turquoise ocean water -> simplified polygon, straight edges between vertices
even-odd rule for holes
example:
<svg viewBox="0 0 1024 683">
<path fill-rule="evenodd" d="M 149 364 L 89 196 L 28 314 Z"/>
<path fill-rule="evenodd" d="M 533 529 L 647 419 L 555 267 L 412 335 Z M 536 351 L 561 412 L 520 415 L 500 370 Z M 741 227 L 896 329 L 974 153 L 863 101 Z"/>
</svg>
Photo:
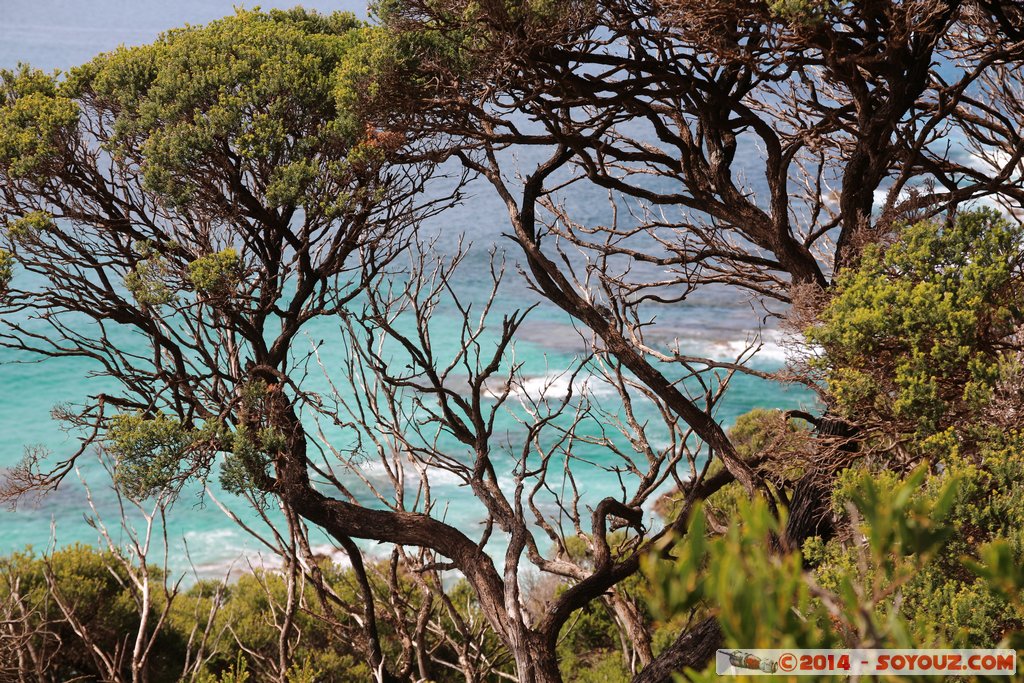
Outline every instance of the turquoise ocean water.
<svg viewBox="0 0 1024 683">
<path fill-rule="evenodd" d="M 150 0 L 63 0 L 3 0 L 0 4 L 0 68 L 11 68 L 23 61 L 47 70 L 67 68 L 120 44 L 139 44 L 152 39 L 160 32 L 186 23 L 199 24 L 232 12 L 231 0 L 183 0 L 173 3 Z M 44 446 L 58 457 L 74 448 L 74 434 L 65 434 L 49 416 L 53 406 L 105 390 L 105 380 L 90 376 L 88 365 L 76 362 L 17 363 L 23 359 L 0 349 L 0 468 L 18 461 L 26 446 Z M 216 574 L 233 565 L 243 569 L 247 561 L 260 562 L 261 547 L 210 501 L 189 490 L 178 500 L 167 523 L 174 568 L 184 570 L 188 564 L 184 549 L 201 574 Z M 684 349 L 718 358 L 733 358 L 755 335 L 764 315 L 734 294 L 720 293 L 658 311 L 657 342 L 668 343 L 677 338 Z M 35 502 L 25 502 L 15 510 L 0 510 L 0 555 L 31 546 L 41 549 L 52 543 L 97 542 L 97 534 L 84 517 L 88 510 L 85 488 L 73 475 L 59 490 Z M 458 274 L 454 287 L 471 299 L 488 285 L 488 247 L 507 242 L 499 237 L 506 229 L 504 209 L 485 185 L 473 184 L 464 204 L 424 227 L 424 232 L 437 239 L 437 250 L 451 252 L 462 238 L 474 245 Z M 526 380 L 521 390 L 527 396 L 548 383 L 554 396 L 568 387 L 563 373 L 584 352 L 579 336 L 561 313 L 541 306 L 524 324 L 515 351 L 516 361 L 523 363 Z M 808 407 L 813 399 L 806 393 L 743 376 L 736 379 L 718 415 L 726 424 L 753 407 Z M 481 514 L 468 491 L 455 480 L 442 478 L 434 485 L 433 494 L 448 521 L 473 530 Z M 92 455 L 82 458 L 80 475 L 89 485 L 95 503 L 118 539 L 116 502 L 109 489 L 109 478 Z M 620 493 L 618 477 L 604 469 L 600 449 L 579 456 L 596 464 L 578 475 L 585 502 Z M 578 220 L 593 224 L 608 218 L 604 191 L 575 189 L 566 199 Z M 514 268 L 515 251 L 509 251 L 508 276 L 496 307 L 499 314 L 536 300 Z M 760 335 L 764 345 L 753 363 L 766 369 L 780 366 L 785 358 L 776 333 L 769 329 Z M 322 321 L 308 330 L 310 340 L 326 339 L 324 357 L 326 367 L 340 360 L 340 350 L 330 344 L 339 327 L 334 321 Z M 452 347 L 450 314 L 442 309 L 435 324 L 439 352 Z M 364 15 L 366 6 L 352 2 L 316 0 L 304 6 L 325 11 L 345 9 Z M 499 432 L 514 450 L 525 431 L 511 416 L 499 423 Z M 587 385 L 595 401 L 615 413 L 615 397 L 607 387 L 593 381 Z M 253 514 L 239 501 L 217 493 L 241 518 L 255 522 Z M 327 434 L 343 450 L 352 439 L 340 430 Z M 370 480 L 381 474 L 367 463 L 363 472 Z M 311 385 L 326 390 L 328 383 L 314 374 Z M 262 2 L 263 9 L 293 3 Z M 529 157 L 519 160 L 527 168 Z M 753 154 L 748 163 L 760 162 Z"/>
</svg>

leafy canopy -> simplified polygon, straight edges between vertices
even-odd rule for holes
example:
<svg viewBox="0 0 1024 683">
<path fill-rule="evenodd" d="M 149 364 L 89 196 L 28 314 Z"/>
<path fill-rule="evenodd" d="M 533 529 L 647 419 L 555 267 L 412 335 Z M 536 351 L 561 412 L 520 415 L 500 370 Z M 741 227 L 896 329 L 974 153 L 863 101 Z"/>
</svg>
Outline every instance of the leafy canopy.
<svg viewBox="0 0 1024 683">
<path fill-rule="evenodd" d="M 987 208 L 959 214 L 953 222 L 947 224 L 925 221 L 902 227 L 891 245 L 867 247 L 860 268 L 845 270 L 836 283 L 835 295 L 821 315 L 820 324 L 808 330 L 808 338 L 824 352 L 818 361 L 838 412 L 867 427 L 883 424 L 889 433 L 933 437 L 952 427 L 967 427 L 973 416 L 997 399 L 1001 383 L 1020 363 L 1010 352 L 1012 337 L 1024 321 L 1019 305 L 1024 285 L 1021 257 L 1022 228 Z"/>
<path fill-rule="evenodd" d="M 149 45 L 114 50 L 70 71 L 64 79 L 25 67 L 0 74 L 0 163 L 14 176 L 41 180 L 66 158 L 68 146 L 95 132 L 101 145 L 119 161 L 137 164 L 148 188 L 176 207 L 195 202 L 225 211 L 222 193 L 210 190 L 209 178 L 223 173 L 225 156 L 237 164 L 233 180 L 254 194 L 249 199 L 276 207 L 311 199 L 310 190 L 350 171 L 350 153 L 365 162 L 365 128 L 350 109 L 337 105 L 343 74 L 352 70 L 345 62 L 359 57 L 358 45 L 368 36 L 352 14 L 340 13 L 324 16 L 299 10 L 263 12 L 244 10 L 209 25 L 172 30 Z M 94 125 L 85 119 L 98 110 L 114 117 L 111 127 Z"/>
</svg>

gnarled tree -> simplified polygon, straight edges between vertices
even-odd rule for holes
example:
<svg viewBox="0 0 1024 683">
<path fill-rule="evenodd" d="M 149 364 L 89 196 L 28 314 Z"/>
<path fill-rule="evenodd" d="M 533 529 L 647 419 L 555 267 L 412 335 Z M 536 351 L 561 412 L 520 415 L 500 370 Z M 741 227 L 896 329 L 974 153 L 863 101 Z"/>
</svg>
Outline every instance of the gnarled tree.
<svg viewBox="0 0 1024 683">
<path fill-rule="evenodd" d="M 294 537 L 293 560 L 314 575 L 303 525 L 320 526 L 350 557 L 365 586 L 365 652 L 380 678 L 426 676 L 428 654 L 414 631 L 403 662 L 384 662 L 375 629 L 376 605 L 355 539 L 382 540 L 442 604 L 440 572 L 455 570 L 465 577 L 523 681 L 558 681 L 557 639 L 572 614 L 595 600 L 606 600 L 632 643 L 638 680 L 659 680 L 681 664 L 700 666 L 720 636 L 712 617 L 686 632 L 655 661 L 645 620 L 620 587 L 663 536 L 685 530 L 691 506 L 734 481 L 778 507 L 815 511 L 830 473 L 855 453 L 829 436 L 852 429 L 813 415 L 820 437 L 791 451 L 772 441 L 757 453 L 742 453 L 715 415 L 734 372 L 786 379 L 746 367 L 749 352 L 730 362 L 695 357 L 653 335 L 658 310 L 724 286 L 751 298 L 772 315 L 827 299 L 835 276 L 903 220 L 951 214 L 962 202 L 990 196 L 1015 206 L 1021 200 L 1019 75 L 1021 17 L 1011 2 L 909 2 L 475 2 L 382 2 L 380 27 L 365 27 L 343 15 L 242 13 L 206 27 L 174 31 L 150 46 L 113 52 L 58 79 L 27 70 L 4 75 L 0 115 L 0 210 L 8 220 L 1 271 L 7 346 L 46 356 L 83 356 L 121 385 L 66 416 L 83 429 L 83 449 L 104 440 L 119 458 L 121 483 L 140 495 L 201 477 L 222 457 L 224 484 L 254 499 L 279 501 Z M 601 374 L 622 406 L 607 413 L 581 393 L 575 372 L 562 395 L 530 395 L 508 353 L 524 318 L 520 310 L 491 325 L 503 268 L 493 259 L 490 296 L 464 298 L 451 278 L 464 253 L 436 260 L 415 233 L 422 220 L 446 207 L 454 194 L 425 189 L 438 161 L 455 159 L 492 186 L 504 205 L 533 290 L 580 324 L 593 356 L 575 370 Z M 479 534 L 447 523 L 430 484 L 441 471 L 468 487 L 483 507 Z M 334 363 L 302 334 L 325 319 L 337 320 L 347 386 L 309 384 L 307 369 Z M 579 490 L 580 446 L 599 449 L 623 482 L 621 495 L 591 501 Z M 588 185 L 607 191 L 615 210 L 603 225 L 580 218 L 563 198 Z M 9 479 L 12 491 L 56 485 L 78 456 L 59 463 L 28 462 Z M 522 595 L 528 565 L 568 581 L 569 587 L 528 613 Z M 678 514 L 655 530 L 644 529 L 642 510 L 672 481 L 684 495 Z M 784 540 L 792 548 L 818 529 L 820 515 L 798 513 Z M 510 441 L 497 437 L 496 419 L 511 404 L 523 429 Z M 467 646 L 458 663 L 470 681 L 492 668 Z M 438 311 L 454 312 L 453 349 L 438 342 Z M 800 483 L 779 475 L 776 465 L 798 455 L 807 473 Z M 506 539 L 500 568 L 485 547 L 497 529 Z M 515 151 L 540 161 L 513 174 Z M 586 558 L 570 550 L 573 535 L 590 545 Z M 381 463 L 383 479 L 365 474 L 367 458 Z"/>
<path fill-rule="evenodd" d="M 726 466 L 723 474 L 795 511 L 820 510 L 830 473 L 856 455 L 857 424 L 803 414 L 817 425 L 820 438 L 805 478 L 766 489 L 764 467 L 743 460 L 712 415 L 712 405 L 699 405 L 675 379 L 700 368 L 755 373 L 739 364 L 693 357 L 658 340 L 658 312 L 722 285 L 749 296 L 768 313 L 802 328 L 829 297 L 840 271 L 857 266 L 866 246 L 888 243 L 901 225 L 934 217 L 950 221 L 963 204 L 987 199 L 1014 213 L 1021 209 L 1020 64 L 1022 16 L 1015 3 L 932 0 L 858 3 L 633 1 L 530 3 L 403 0 L 381 6 L 386 27 L 423 45 L 414 69 L 423 87 L 370 101 L 370 115 L 383 127 L 443 132 L 459 141 L 451 152 L 491 183 L 506 206 L 534 288 L 581 324 L 598 356 L 626 372 L 661 409 L 695 434 Z M 606 588 L 634 570 L 636 556 L 628 552 L 575 586 L 549 612 L 555 621 L 592 597 L 587 588 Z M 640 680 L 658 680 L 668 668 L 702 664 L 708 645 L 693 646 L 693 638 L 716 638 L 715 630 L 703 624 L 680 638 Z M 596 222 L 571 201 L 572 194 L 594 185 L 608 191 L 614 210 L 608 222 Z M 787 533 L 792 548 L 817 529 L 821 516 L 793 513 Z M 703 478 L 696 472 L 684 489 L 701 498 Z M 827 406 L 834 402 L 826 386 L 813 384 Z M 630 424 L 635 443 L 644 443 L 642 429 Z M 626 503 L 643 503 L 642 486 Z M 410 67 L 408 62 L 393 62 L 396 73 Z"/>
</svg>

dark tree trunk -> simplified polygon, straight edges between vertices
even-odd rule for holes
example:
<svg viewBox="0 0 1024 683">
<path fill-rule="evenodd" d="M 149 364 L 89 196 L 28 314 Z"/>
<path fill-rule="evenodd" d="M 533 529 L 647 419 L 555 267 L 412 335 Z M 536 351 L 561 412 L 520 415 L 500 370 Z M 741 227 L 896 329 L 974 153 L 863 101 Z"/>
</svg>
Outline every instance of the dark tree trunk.
<svg viewBox="0 0 1024 683">
<path fill-rule="evenodd" d="M 526 630 L 523 634 L 521 641 L 510 644 L 515 661 L 518 678 L 521 683 L 562 683 L 557 657 L 553 644 L 536 632 L 531 630 Z"/>
<path fill-rule="evenodd" d="M 819 472 L 811 472 L 800 479 L 795 486 L 791 495 L 788 519 L 783 537 L 783 545 L 787 550 L 799 552 L 806 539 L 819 536 L 828 541 L 834 533 L 834 524 L 830 509 L 830 502 L 832 478 Z"/>
<path fill-rule="evenodd" d="M 616 589 L 611 591 L 607 601 L 613 615 L 631 646 L 631 651 L 626 653 L 627 657 L 626 663 L 632 672 L 647 666 L 653 659 L 651 635 L 648 624 L 633 601 Z"/>
<path fill-rule="evenodd" d="M 674 674 L 689 668 L 701 670 L 714 658 L 717 650 L 723 645 L 723 634 L 715 617 L 707 617 L 690 629 L 684 632 L 655 659 L 632 679 L 632 683 L 654 683 L 671 682 Z"/>
</svg>

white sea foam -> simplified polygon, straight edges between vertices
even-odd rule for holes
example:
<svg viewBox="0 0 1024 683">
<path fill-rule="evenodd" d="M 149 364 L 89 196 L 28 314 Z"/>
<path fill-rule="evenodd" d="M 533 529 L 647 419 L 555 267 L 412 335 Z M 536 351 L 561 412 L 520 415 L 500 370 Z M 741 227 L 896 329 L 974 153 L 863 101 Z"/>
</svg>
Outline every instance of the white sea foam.
<svg viewBox="0 0 1024 683">
<path fill-rule="evenodd" d="M 233 579 L 256 570 L 275 572 L 282 570 L 282 558 L 245 534 L 243 530 L 230 528 L 207 531 L 191 531 L 184 534 L 190 551 L 194 556 L 206 558 L 194 565 L 196 574 L 201 578 L 224 579 Z M 351 565 L 348 555 L 342 550 L 328 543 L 311 544 L 310 549 L 314 555 L 327 557 L 335 564 L 345 567 Z"/>
<path fill-rule="evenodd" d="M 776 330 L 763 330 L 759 332 L 752 331 L 742 338 L 708 341 L 699 345 L 697 353 L 703 354 L 714 360 L 727 361 L 734 361 L 738 359 L 759 361 L 777 364 L 785 363 L 792 353 L 789 349 L 791 340 L 788 336 Z"/>
<path fill-rule="evenodd" d="M 566 398 L 571 392 L 573 396 L 587 396 L 594 397 L 615 396 L 616 389 L 597 375 L 578 374 L 574 379 L 569 371 L 562 372 L 553 372 L 542 375 L 520 378 L 514 381 L 509 394 L 510 398 L 534 402 L 544 400 L 561 400 Z M 486 392 L 493 397 L 503 394 L 503 387 L 489 387 Z"/>
<path fill-rule="evenodd" d="M 406 484 L 415 486 L 420 476 L 420 471 L 418 467 L 426 466 L 429 470 L 429 478 L 431 485 L 456 487 L 464 484 L 463 479 L 457 474 L 441 467 L 423 463 L 415 464 L 404 458 L 402 465 Z M 351 468 L 357 470 L 375 485 L 379 483 L 390 486 L 390 478 L 384 463 L 374 458 L 351 463 Z M 394 468 L 396 464 L 389 465 Z"/>
<path fill-rule="evenodd" d="M 515 490 L 516 485 L 516 481 L 514 477 L 510 475 L 503 475 L 498 476 L 497 482 L 501 491 L 509 493 Z"/>
<path fill-rule="evenodd" d="M 873 193 L 873 205 L 876 211 L 881 212 L 888 200 L 891 188 L 877 188 Z M 905 187 L 899 191 L 895 200 L 896 204 L 910 199 L 911 195 L 909 189 Z"/>
<path fill-rule="evenodd" d="M 980 170 L 1001 172 L 1010 162 L 1012 158 L 1010 154 L 998 148 L 990 148 L 983 154 L 974 151 L 970 155 L 970 162 L 973 167 Z M 1017 162 L 1015 170 L 1018 178 L 1024 168 L 1024 162 Z"/>
<path fill-rule="evenodd" d="M 983 152 L 975 151 L 968 152 L 963 160 L 966 166 L 990 174 L 1000 174 L 1012 161 L 1012 156 L 1003 150 L 993 147 L 987 147 Z M 971 201 L 968 205 L 993 207 L 1001 211 L 1019 215 L 1024 214 L 1019 201 L 1002 194 L 994 194 Z M 1007 183 L 1019 183 L 1024 181 L 1024 161 L 1018 161 L 1011 167 Z M 873 196 L 875 211 L 881 211 L 890 193 L 889 187 L 875 189 Z M 896 198 L 896 204 L 911 199 L 913 188 L 903 187 Z"/>
<path fill-rule="evenodd" d="M 242 530 L 235 528 L 223 528 L 204 531 L 190 531 L 183 534 L 190 556 L 199 560 L 194 563 L 195 572 L 202 578 L 214 578 L 235 577 L 250 572 L 253 568 L 268 569 L 276 568 L 281 562 L 274 556 L 270 556 L 266 553 L 255 550 L 252 546 L 256 541 L 248 537 Z"/>
<path fill-rule="evenodd" d="M 329 544 L 318 544 L 316 545 L 311 545 L 310 549 L 315 556 L 327 557 L 336 565 L 342 567 L 346 567 L 350 566 L 351 562 L 348 554 L 341 549 Z"/>
<path fill-rule="evenodd" d="M 989 147 L 984 153 L 974 152 L 970 154 L 969 165 L 985 173 L 1000 174 L 1012 160 L 1011 155 L 1000 149 Z M 1002 194 L 995 194 L 976 200 L 977 205 L 988 206 L 1003 212 L 1008 212 L 1018 217 L 1024 216 L 1024 210 L 1021 206 L 1019 201 Z M 1019 183 L 1024 181 L 1024 161 L 1018 161 L 1012 169 L 1007 182 Z"/>
<path fill-rule="evenodd" d="M 750 358 L 763 361 L 782 363 L 786 361 L 787 357 L 786 350 L 776 342 L 762 341 L 759 348 L 756 342 L 752 344 L 749 340 L 733 340 L 711 343 L 710 348 L 712 358 L 716 360 L 735 360 L 741 357 L 745 359 Z"/>
<path fill-rule="evenodd" d="M 205 531 L 188 531 L 183 535 L 190 550 L 200 553 L 216 549 L 235 548 L 244 549 L 244 545 L 240 531 L 232 528 L 221 528 Z"/>
</svg>

